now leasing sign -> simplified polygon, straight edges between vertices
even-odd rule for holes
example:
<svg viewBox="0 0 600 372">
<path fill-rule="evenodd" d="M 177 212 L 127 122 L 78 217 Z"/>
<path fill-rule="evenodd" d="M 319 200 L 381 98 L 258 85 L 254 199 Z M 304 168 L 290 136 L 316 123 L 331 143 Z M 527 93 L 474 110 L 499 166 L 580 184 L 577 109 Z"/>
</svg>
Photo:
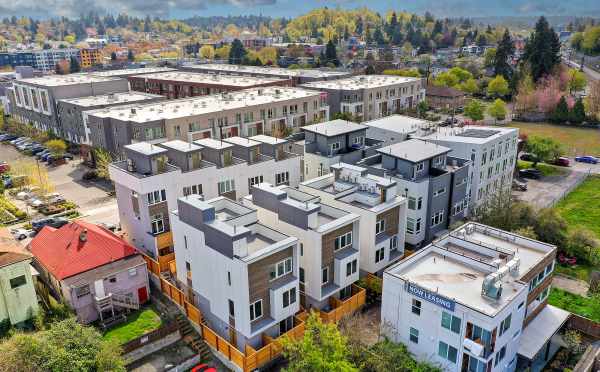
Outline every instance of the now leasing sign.
<svg viewBox="0 0 600 372">
<path fill-rule="evenodd" d="M 453 312 L 455 307 L 455 302 L 437 294 L 433 292 L 429 291 L 411 283 L 407 283 L 407 287 L 406 290 L 411 294 L 424 300 L 435 304 L 445 309 Z"/>
</svg>

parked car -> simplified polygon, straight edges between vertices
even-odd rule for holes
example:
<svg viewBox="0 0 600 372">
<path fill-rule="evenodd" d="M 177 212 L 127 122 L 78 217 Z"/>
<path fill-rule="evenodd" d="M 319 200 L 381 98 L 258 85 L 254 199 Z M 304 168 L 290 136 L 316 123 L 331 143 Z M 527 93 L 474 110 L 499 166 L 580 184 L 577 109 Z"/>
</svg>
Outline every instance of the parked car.
<svg viewBox="0 0 600 372">
<path fill-rule="evenodd" d="M 570 165 L 570 159 L 565 157 L 561 157 L 557 158 L 551 163 L 558 166 L 569 167 Z"/>
<path fill-rule="evenodd" d="M 32 235 L 32 232 L 33 231 L 22 228 L 18 228 L 11 230 L 12 235 L 18 240 L 23 240 Z"/>
<path fill-rule="evenodd" d="M 217 372 L 217 369 L 214 367 L 212 367 L 207 364 L 200 364 L 198 365 L 197 365 L 190 370 L 190 372 Z"/>
<path fill-rule="evenodd" d="M 26 141 L 31 140 L 27 137 L 18 137 L 17 139 L 10 141 L 11 144 L 16 146 Z"/>
<path fill-rule="evenodd" d="M 522 191 L 526 191 L 527 189 L 527 183 L 522 181 L 516 180 L 518 179 L 513 179 L 512 188 L 513 190 Z"/>
<path fill-rule="evenodd" d="M 568 265 L 576 265 L 577 263 L 577 258 L 575 257 L 569 257 L 564 254 L 565 253 L 560 253 L 558 259 L 561 264 Z"/>
<path fill-rule="evenodd" d="M 46 149 L 44 149 L 44 150 L 36 154 L 36 158 L 39 159 L 40 159 L 45 155 L 50 154 L 50 150 Z"/>
<path fill-rule="evenodd" d="M 38 220 L 32 222 L 32 228 L 37 232 L 41 230 L 44 226 L 49 226 L 57 229 L 63 226 L 68 223 L 67 219 L 63 217 L 48 217 L 50 218 L 46 218 Z"/>
<path fill-rule="evenodd" d="M 36 146 L 28 150 L 31 152 L 31 155 L 35 155 L 42 152 L 46 150 L 46 148 L 44 146 L 41 145 L 37 146 Z"/>
<path fill-rule="evenodd" d="M 599 160 L 599 159 L 593 156 L 579 156 L 575 158 L 575 161 L 585 163 L 593 164 L 597 164 Z"/>
<path fill-rule="evenodd" d="M 536 160 L 536 157 L 532 154 L 528 153 L 524 153 L 520 155 L 520 160 L 526 161 L 530 161 L 532 162 Z"/>
<path fill-rule="evenodd" d="M 74 159 L 74 155 L 70 153 L 65 153 L 64 155 L 63 153 L 63 158 L 65 159 L 72 160 Z"/>
<path fill-rule="evenodd" d="M 41 158 L 41 160 L 45 162 L 46 161 L 48 161 L 48 159 L 51 155 L 51 153 L 49 150 L 48 152 L 44 154 Z"/>
<path fill-rule="evenodd" d="M 525 169 L 519 170 L 519 176 L 523 178 L 538 179 L 542 178 L 542 173 L 540 170 L 533 168 L 527 168 L 529 169 Z"/>
<path fill-rule="evenodd" d="M 3 173 L 4 173 L 10 170 L 10 167 L 8 163 L 4 162 L 0 162 L 0 174 Z"/>
<path fill-rule="evenodd" d="M 17 138 L 17 136 L 15 135 L 9 134 L 7 135 L 3 135 L 0 139 L 0 141 L 5 142 L 11 141 Z"/>
</svg>

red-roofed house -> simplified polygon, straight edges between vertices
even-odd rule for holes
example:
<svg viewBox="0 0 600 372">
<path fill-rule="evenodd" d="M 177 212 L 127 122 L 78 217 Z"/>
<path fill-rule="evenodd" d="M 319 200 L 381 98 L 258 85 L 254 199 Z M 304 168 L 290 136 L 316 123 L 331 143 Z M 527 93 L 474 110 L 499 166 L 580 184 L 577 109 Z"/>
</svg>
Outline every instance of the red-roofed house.
<svg viewBox="0 0 600 372">
<path fill-rule="evenodd" d="M 74 221 L 58 229 L 45 226 L 30 243 L 29 249 L 34 257 L 34 265 L 40 273 L 40 279 L 66 301 L 75 311 L 80 322 L 89 323 L 99 318 L 104 322 L 109 322 L 118 317 L 126 310 L 139 308 L 139 304 L 148 301 L 149 294 L 148 274 L 145 261 L 136 249 L 111 232 L 99 226 L 81 221 Z"/>
</svg>

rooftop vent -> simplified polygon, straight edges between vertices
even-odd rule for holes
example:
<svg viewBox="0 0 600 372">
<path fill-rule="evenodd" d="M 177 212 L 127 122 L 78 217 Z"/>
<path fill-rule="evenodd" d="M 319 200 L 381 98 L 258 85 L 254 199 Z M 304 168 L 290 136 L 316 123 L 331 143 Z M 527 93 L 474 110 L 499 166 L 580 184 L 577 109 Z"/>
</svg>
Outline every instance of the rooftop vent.
<svg viewBox="0 0 600 372">
<path fill-rule="evenodd" d="M 79 237 L 80 242 L 86 242 L 87 240 L 87 229 L 83 229 L 80 234 Z"/>
</svg>

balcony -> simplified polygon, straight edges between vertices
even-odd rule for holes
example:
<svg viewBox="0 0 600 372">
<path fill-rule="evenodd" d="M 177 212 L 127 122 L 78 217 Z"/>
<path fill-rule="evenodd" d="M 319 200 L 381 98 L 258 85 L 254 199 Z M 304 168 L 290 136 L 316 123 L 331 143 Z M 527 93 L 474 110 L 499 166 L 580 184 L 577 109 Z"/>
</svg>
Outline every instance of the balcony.
<svg viewBox="0 0 600 372">
<path fill-rule="evenodd" d="M 323 322 L 337 322 L 344 317 L 353 313 L 365 304 L 366 300 L 366 290 L 352 283 L 352 296 L 343 301 L 332 297 L 329 299 L 331 310 L 328 312 L 320 311 L 320 316 Z"/>
<path fill-rule="evenodd" d="M 172 235 L 172 231 L 168 231 L 156 234 L 148 233 L 154 236 L 155 240 L 155 244 L 157 248 L 159 250 L 163 248 L 169 247 L 173 245 Z"/>
</svg>

